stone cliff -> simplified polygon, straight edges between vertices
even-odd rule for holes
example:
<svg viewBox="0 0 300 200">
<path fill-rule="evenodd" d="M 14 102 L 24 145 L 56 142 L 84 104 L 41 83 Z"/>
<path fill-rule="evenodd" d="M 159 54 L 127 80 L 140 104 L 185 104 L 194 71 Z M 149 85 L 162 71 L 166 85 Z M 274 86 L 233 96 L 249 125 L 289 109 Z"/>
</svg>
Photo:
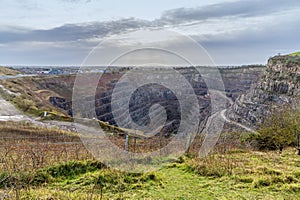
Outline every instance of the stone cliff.
<svg viewBox="0 0 300 200">
<path fill-rule="evenodd" d="M 256 128 L 259 124 L 263 123 L 264 119 L 269 115 L 272 108 L 280 106 L 287 104 L 293 104 L 298 103 L 300 95 L 300 57 L 296 56 L 276 56 L 269 59 L 266 68 L 264 72 L 257 82 L 252 85 L 251 89 L 244 94 L 240 95 L 232 106 L 227 112 L 227 117 L 236 122 L 243 124 L 247 126 Z"/>
</svg>

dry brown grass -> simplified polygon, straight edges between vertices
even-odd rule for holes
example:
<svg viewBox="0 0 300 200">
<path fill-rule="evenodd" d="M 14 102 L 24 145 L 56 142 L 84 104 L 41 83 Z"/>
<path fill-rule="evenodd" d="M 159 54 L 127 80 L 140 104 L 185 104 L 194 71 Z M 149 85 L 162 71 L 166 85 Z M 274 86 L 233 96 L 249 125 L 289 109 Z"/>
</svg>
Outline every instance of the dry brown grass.
<svg viewBox="0 0 300 200">
<path fill-rule="evenodd" d="M 3 67 L 0 66 L 0 76 L 7 75 L 16 75 L 20 73 L 20 72 L 17 71 L 9 68 Z"/>
</svg>

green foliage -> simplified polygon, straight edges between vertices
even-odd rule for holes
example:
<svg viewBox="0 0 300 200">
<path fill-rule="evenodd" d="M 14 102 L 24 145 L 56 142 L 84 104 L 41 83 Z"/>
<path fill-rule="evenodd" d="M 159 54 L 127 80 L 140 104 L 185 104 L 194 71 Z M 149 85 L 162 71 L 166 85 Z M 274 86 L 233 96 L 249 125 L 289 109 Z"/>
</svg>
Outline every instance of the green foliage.
<svg viewBox="0 0 300 200">
<path fill-rule="evenodd" d="M 20 109 L 25 112 L 29 110 L 30 108 L 35 106 L 35 103 L 31 100 L 27 99 L 25 96 L 21 95 L 17 96 L 16 96 L 13 101 L 16 103 L 14 104 L 17 104 Z"/>
<path fill-rule="evenodd" d="M 290 56 L 295 56 L 300 57 L 300 52 L 296 52 L 294 53 L 288 55 Z"/>
<path fill-rule="evenodd" d="M 95 171 L 99 169 L 105 168 L 105 165 L 99 162 L 95 161 L 86 161 L 82 162 L 76 161 L 72 161 L 65 163 L 56 165 L 42 170 L 43 171 L 47 172 L 50 175 L 55 178 L 71 178 L 77 176 L 77 175 Z"/>
<path fill-rule="evenodd" d="M 6 186 L 6 183 L 9 176 L 8 173 L 4 172 L 2 173 L 0 173 L 0 188 L 2 188 Z"/>
<path fill-rule="evenodd" d="M 59 187 L 65 190 L 78 191 L 85 191 L 91 186 L 98 190 L 100 189 L 115 194 L 134 189 L 145 189 L 153 185 L 161 184 L 161 178 L 155 173 L 147 173 L 143 174 L 139 173 L 130 173 L 122 172 L 110 169 L 100 162 L 91 160 L 86 161 L 72 161 L 59 164 L 38 170 L 35 172 L 29 173 L 21 172 L 13 174 L 4 173 L 0 174 L 0 188 L 13 187 L 17 184 L 19 188 L 44 186 L 49 185 L 55 187 Z"/>
<path fill-rule="evenodd" d="M 192 158 L 184 157 L 178 162 L 169 165 L 156 172 L 142 174 L 122 172 L 107 168 L 97 161 L 75 161 L 57 164 L 41 169 L 34 173 L 4 174 L 0 174 L 0 180 L 2 190 L 6 188 L 13 188 L 17 180 L 20 187 L 20 198 L 23 199 L 138 199 L 199 199 L 199 197 L 206 199 L 299 199 L 300 191 L 299 170 L 300 172 L 299 158 L 293 149 L 289 148 L 280 156 L 274 152 L 234 151 L 223 154 L 213 154 L 206 158 Z M 200 171 L 194 170 L 198 165 L 214 173 L 199 173 Z M 218 171 L 223 171 L 221 176 L 217 175 Z M 226 167 L 229 171 L 223 172 Z M 15 194 L 10 194 L 12 199 Z M 1 181 L 4 180 L 5 184 Z"/>
<path fill-rule="evenodd" d="M 295 58 L 293 57 L 291 57 L 286 60 L 286 64 L 298 64 L 299 62 L 299 57 Z"/>
<path fill-rule="evenodd" d="M 281 152 L 283 148 L 288 146 L 292 146 L 295 144 L 297 132 L 298 134 L 300 130 L 300 112 L 299 108 L 295 110 L 287 106 L 284 108 L 273 110 L 272 115 L 267 119 L 265 121 L 261 126 L 259 130 L 258 129 L 259 134 L 254 134 L 249 137 L 249 139 L 255 140 L 259 149 L 262 150 L 278 150 L 278 148 Z"/>
</svg>

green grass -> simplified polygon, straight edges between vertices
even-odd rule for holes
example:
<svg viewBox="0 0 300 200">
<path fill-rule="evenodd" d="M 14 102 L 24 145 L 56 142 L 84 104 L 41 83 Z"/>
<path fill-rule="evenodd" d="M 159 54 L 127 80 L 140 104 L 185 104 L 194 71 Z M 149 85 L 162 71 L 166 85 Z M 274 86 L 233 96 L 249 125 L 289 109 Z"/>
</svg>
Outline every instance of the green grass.
<svg viewBox="0 0 300 200">
<path fill-rule="evenodd" d="M 34 176 L 26 176 L 32 178 L 28 188 L 21 190 L 21 198 L 26 199 L 98 199 L 102 196 L 105 199 L 277 199 L 300 199 L 300 157 L 296 155 L 294 149 L 287 149 L 281 156 L 275 152 L 234 151 L 224 154 L 215 154 L 203 159 L 183 157 L 180 161 L 172 163 L 162 168 L 158 171 L 141 174 L 127 173 L 114 170 L 106 167 L 101 163 L 94 161 L 74 161 L 47 167 L 37 171 Z"/>
<path fill-rule="evenodd" d="M 289 56 L 296 56 L 300 57 L 300 52 L 297 52 L 289 54 Z"/>
</svg>

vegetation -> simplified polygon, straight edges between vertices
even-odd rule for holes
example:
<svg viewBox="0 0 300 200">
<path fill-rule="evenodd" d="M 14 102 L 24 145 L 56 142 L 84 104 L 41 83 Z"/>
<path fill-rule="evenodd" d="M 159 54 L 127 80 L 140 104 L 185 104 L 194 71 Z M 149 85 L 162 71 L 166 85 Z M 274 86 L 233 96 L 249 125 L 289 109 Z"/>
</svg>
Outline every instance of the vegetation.
<svg viewBox="0 0 300 200">
<path fill-rule="evenodd" d="M 281 156 L 272 152 L 264 152 L 232 151 L 225 154 L 216 154 L 204 159 L 183 157 L 179 162 L 163 167 L 160 171 L 143 174 L 133 174 L 116 171 L 108 168 L 96 161 L 72 161 L 65 163 L 57 164 L 39 170 L 34 173 L 19 175 L 18 184 L 22 186 L 18 191 L 20 198 L 27 199 L 101 199 L 173 199 L 220 199 L 298 199 L 300 196 L 300 187 L 299 160 L 291 148 Z M 2 174 L 2 188 L 9 187 L 13 187 L 15 179 L 8 175 Z M 12 198 L 16 195 L 12 192 L 5 193 Z"/>
<path fill-rule="evenodd" d="M 0 199 L 125 199 L 300 199 L 300 159 L 295 148 L 289 147 L 294 145 L 296 133 L 300 131 L 299 123 L 300 119 L 300 108 L 296 111 L 286 107 L 283 109 L 276 109 L 273 113 L 258 130 L 259 134 L 254 135 L 242 133 L 227 133 L 222 135 L 213 153 L 204 158 L 197 157 L 202 138 L 198 136 L 187 154 L 164 166 L 156 172 L 140 173 L 128 173 L 115 170 L 96 160 L 87 150 L 76 133 L 56 128 L 39 127 L 33 124 L 25 122 L 0 122 Z M 39 84 L 45 84 L 48 88 L 52 87 L 51 78 L 33 83 L 30 77 L 2 82 L 12 93 L 0 89 L 3 96 L 17 105 L 22 111 L 39 115 L 46 109 L 51 115 L 46 116 L 50 119 L 62 119 L 66 115 L 62 111 L 53 109 L 48 100 L 48 96 L 59 96 L 64 90 L 59 88 L 55 91 L 42 89 Z M 170 141 L 159 138 L 153 138 L 142 141 L 130 136 L 128 150 L 132 152 L 144 152 L 156 150 Z M 109 133 L 109 140 L 124 149 L 125 136 L 130 130 L 114 127 L 103 122 L 99 122 L 101 127 Z M 274 150 L 280 150 L 285 149 L 281 154 Z"/>
<path fill-rule="evenodd" d="M 222 144 L 217 144 L 215 153 L 203 158 L 191 156 L 194 152 L 162 167 L 159 171 L 140 174 L 122 172 L 109 168 L 104 164 L 93 159 L 80 142 L 75 133 L 54 129 L 37 127 L 28 123 L 20 123 L 6 122 L 0 124 L 0 196 L 6 199 L 300 199 L 300 159 L 294 148 L 288 148 L 281 154 L 271 151 L 260 152 L 247 149 L 235 145 L 231 142 L 236 138 L 227 135 Z M 227 148 L 222 147 L 225 143 Z"/>
<path fill-rule="evenodd" d="M 19 109 L 23 112 L 36 116 L 41 116 L 45 110 L 49 114 L 45 119 L 51 120 L 56 119 L 54 120 L 72 121 L 71 117 L 66 114 L 64 110 L 56 108 L 49 103 L 49 96 L 60 96 L 51 90 L 45 90 L 41 91 L 38 86 L 33 79 L 38 79 L 40 78 L 28 77 L 24 77 L 22 78 L 2 80 L 1 79 L 0 84 L 4 86 L 4 88 L 0 88 L 0 95 L 5 99 L 13 103 Z"/>
<path fill-rule="evenodd" d="M 289 56 L 295 56 L 300 57 L 300 52 L 297 52 L 289 54 Z"/>
<path fill-rule="evenodd" d="M 20 74 L 20 72 L 12 69 L 11 68 L 1 67 L 0 65 L 0 76 L 10 75 L 13 76 L 19 74 Z"/>
<path fill-rule="evenodd" d="M 8 137 L 12 139 L 19 139 L 13 137 L 19 136 L 17 137 L 23 138 L 26 136 L 31 136 L 44 138 L 43 137 L 71 137 L 74 139 L 78 139 L 79 141 L 78 134 L 67 130 L 61 130 L 57 128 L 53 127 L 54 128 L 46 128 L 39 126 L 36 125 L 29 122 L 13 122 L 7 121 L 9 122 L 0 122 L 0 141 L 3 142 L 4 138 Z"/>
<path fill-rule="evenodd" d="M 296 142 L 297 134 L 300 133 L 300 128 L 299 124 L 300 118 L 300 108 L 296 109 L 292 109 L 291 107 L 285 106 L 281 108 L 277 108 L 273 110 L 271 116 L 269 116 L 261 126 L 259 130 L 258 129 L 259 134 L 254 134 L 249 138 L 256 140 L 258 148 L 261 150 L 278 150 L 282 153 L 283 148 L 289 146 L 293 146 Z"/>
</svg>

